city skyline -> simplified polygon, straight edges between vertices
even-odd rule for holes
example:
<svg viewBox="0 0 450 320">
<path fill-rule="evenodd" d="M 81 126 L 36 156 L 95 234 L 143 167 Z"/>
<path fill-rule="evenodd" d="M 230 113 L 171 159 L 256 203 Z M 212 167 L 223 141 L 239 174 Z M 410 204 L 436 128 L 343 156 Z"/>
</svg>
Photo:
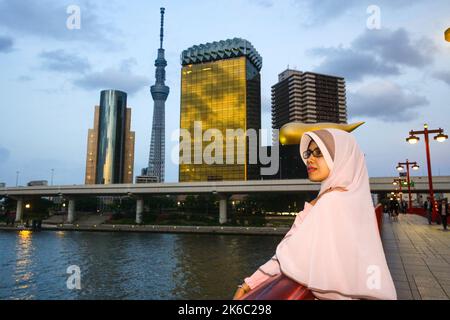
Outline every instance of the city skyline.
<svg viewBox="0 0 450 320">
<path fill-rule="evenodd" d="M 16 172 L 20 171 L 19 184 L 24 185 L 31 180 L 49 180 L 54 168 L 54 184 L 80 184 L 84 181 L 86 132 L 93 122 L 92 106 L 97 103 L 99 90 L 112 88 L 129 92 L 129 103 L 133 108 L 133 129 L 136 133 L 135 167 L 141 168 L 146 166 L 153 108 L 148 108 L 148 88 L 154 59 L 150 54 L 158 40 L 153 28 L 159 17 L 153 13 L 161 7 L 166 7 L 170 22 L 165 26 L 167 42 L 167 85 L 173 88 L 165 106 L 174 111 L 166 122 L 166 159 L 170 159 L 170 153 L 177 141 L 171 140 L 172 132 L 179 127 L 180 73 L 179 55 L 183 49 L 194 44 L 235 37 L 246 38 L 257 48 L 265 62 L 261 71 L 262 109 L 262 127 L 270 130 L 270 89 L 277 81 L 277 77 L 288 65 L 292 68 L 335 75 L 345 78 L 347 85 L 348 122 L 366 121 L 366 125 L 354 132 L 367 157 L 370 176 L 395 175 L 394 163 L 409 157 L 422 165 L 417 175 L 426 175 L 424 146 L 413 147 L 404 142 L 409 130 L 422 128 L 424 123 L 449 130 L 450 117 L 446 96 L 450 90 L 449 43 L 444 41 L 444 31 L 448 28 L 444 17 L 450 6 L 442 0 L 429 4 L 424 1 L 391 3 L 379 0 L 381 16 L 380 31 L 367 28 L 369 2 L 349 2 L 337 8 L 330 4 L 312 10 L 312 2 L 234 1 L 228 4 L 211 4 L 205 1 L 196 1 L 197 5 L 159 1 L 149 4 L 143 2 L 124 5 L 117 2 L 106 5 L 81 2 L 81 29 L 72 31 L 66 28 L 67 8 L 55 1 L 45 3 L 0 1 L 0 65 L 3 71 L 0 80 L 3 93 L 0 150 L 0 182 L 15 186 Z M 450 174 L 450 168 L 447 164 L 450 154 L 450 145 L 431 143 L 433 175 Z M 168 161 L 166 171 L 166 182 L 176 182 L 178 177 L 178 165 Z M 246 18 L 249 11 L 254 13 L 250 21 Z M 221 13 L 209 18 L 208 12 Z M 418 16 L 412 23 L 409 16 Z M 271 143 L 268 135 L 265 145 Z M 232 10 L 237 5 L 241 10 Z"/>
</svg>

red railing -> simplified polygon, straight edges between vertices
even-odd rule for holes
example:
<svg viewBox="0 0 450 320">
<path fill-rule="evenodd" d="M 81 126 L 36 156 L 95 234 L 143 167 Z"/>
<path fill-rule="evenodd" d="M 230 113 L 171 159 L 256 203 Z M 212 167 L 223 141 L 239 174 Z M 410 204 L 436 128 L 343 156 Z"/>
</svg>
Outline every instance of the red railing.
<svg viewBox="0 0 450 320">
<path fill-rule="evenodd" d="M 428 215 L 425 209 L 424 208 L 416 207 L 417 208 L 412 208 L 408 209 L 408 213 L 412 214 L 416 214 L 426 218 L 428 218 Z M 432 221 L 436 221 L 439 223 L 443 223 L 441 221 L 442 217 L 440 216 L 440 212 L 438 212 L 438 218 Z M 450 220 L 450 216 L 447 216 L 447 224 L 449 224 Z"/>
<path fill-rule="evenodd" d="M 424 217 L 427 217 L 427 214 L 425 209 L 423 208 L 413 207 L 408 209 L 408 213 L 412 214 L 416 214 Z"/>
<path fill-rule="evenodd" d="M 383 208 L 384 209 L 382 204 L 378 204 L 375 208 L 375 212 L 377 220 L 378 227 L 380 235 L 381 235 L 383 220 L 383 216 L 384 212 Z"/>
</svg>

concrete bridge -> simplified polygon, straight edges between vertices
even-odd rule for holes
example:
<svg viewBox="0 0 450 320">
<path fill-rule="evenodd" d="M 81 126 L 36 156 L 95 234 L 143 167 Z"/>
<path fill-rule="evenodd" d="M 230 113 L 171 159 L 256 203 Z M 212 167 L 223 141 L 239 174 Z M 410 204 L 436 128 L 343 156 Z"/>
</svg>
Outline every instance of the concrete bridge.
<svg viewBox="0 0 450 320">
<path fill-rule="evenodd" d="M 227 219 L 227 201 L 230 196 L 236 194 L 267 193 L 285 193 L 316 192 L 320 191 L 320 183 L 314 183 L 306 179 L 292 179 L 290 180 L 268 180 L 234 181 L 185 182 L 179 183 L 120 184 L 100 185 L 79 185 L 45 186 L 0 188 L 0 197 L 5 196 L 17 200 L 16 221 L 21 221 L 23 214 L 23 203 L 27 198 L 38 197 L 62 196 L 68 199 L 68 222 L 72 223 L 75 219 L 75 206 L 77 198 L 85 196 L 133 196 L 136 200 L 136 223 L 141 223 L 144 206 L 144 195 L 179 195 L 212 193 L 219 195 L 219 223 L 225 223 Z M 395 187 L 392 183 L 395 177 L 378 177 L 370 179 L 371 193 L 380 194 L 393 191 Z M 450 192 L 450 176 L 435 176 L 433 180 L 433 187 L 435 192 Z M 428 177 L 415 176 L 411 178 L 415 184 L 414 188 L 410 188 L 412 193 L 428 193 Z M 403 189 L 406 194 L 407 188 Z"/>
</svg>

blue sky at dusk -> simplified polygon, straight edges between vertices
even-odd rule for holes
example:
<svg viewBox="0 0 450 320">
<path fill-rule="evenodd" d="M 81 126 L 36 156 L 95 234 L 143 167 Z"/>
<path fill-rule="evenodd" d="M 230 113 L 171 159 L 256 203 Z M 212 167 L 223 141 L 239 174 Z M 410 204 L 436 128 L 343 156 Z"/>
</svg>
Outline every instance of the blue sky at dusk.
<svg viewBox="0 0 450 320">
<path fill-rule="evenodd" d="M 154 82 L 154 62 L 159 44 L 159 7 L 165 7 L 166 84 L 171 88 L 166 105 L 166 182 L 178 181 L 178 166 L 171 161 L 171 153 L 177 143 L 171 139 L 174 131 L 180 126 L 180 52 L 192 45 L 238 37 L 249 40 L 263 58 L 262 76 L 262 126 L 267 129 L 271 127 L 270 110 L 271 86 L 277 82 L 278 74 L 288 66 L 299 70 L 320 72 L 345 77 L 347 85 L 348 122 L 366 121 L 365 125 L 354 132 L 366 156 L 370 176 L 393 176 L 397 161 L 417 161 L 421 167 L 418 174 L 426 175 L 425 150 L 423 139 L 416 146 L 405 143 L 410 129 L 421 130 L 426 121 L 430 128 L 444 127 L 446 135 L 450 133 L 450 42 L 445 42 L 443 34 L 450 25 L 450 1 L 363 0 L 331 1 L 295 0 L 163 1 L 48 1 L 0 0 L 0 181 L 15 186 L 16 171 L 20 171 L 20 186 L 31 180 L 49 179 L 54 167 L 54 184 L 83 184 L 84 180 L 88 129 L 93 127 L 94 106 L 99 103 L 101 89 L 125 90 L 128 94 L 128 104 L 132 109 L 132 130 L 136 132 L 135 175 L 147 165 L 152 121 L 153 105 L 149 88 Z M 433 140 L 430 145 L 434 175 L 450 175 L 450 142 L 438 143 Z M 73 30 L 66 28 L 67 8 L 77 4 L 81 10 L 81 28 Z M 366 22 L 370 15 L 366 10 L 371 4 L 380 7 L 380 29 L 368 29 Z"/>
</svg>

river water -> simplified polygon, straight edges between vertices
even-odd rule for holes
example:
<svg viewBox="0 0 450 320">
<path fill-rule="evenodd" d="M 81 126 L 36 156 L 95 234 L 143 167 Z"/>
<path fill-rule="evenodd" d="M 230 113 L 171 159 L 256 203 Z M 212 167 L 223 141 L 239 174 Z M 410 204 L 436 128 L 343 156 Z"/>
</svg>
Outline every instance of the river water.
<svg viewBox="0 0 450 320">
<path fill-rule="evenodd" d="M 25 231 L 0 231 L 0 299 L 231 299 L 237 286 L 247 276 L 272 257 L 282 236 L 226 235 L 142 233 L 50 231 L 35 232 Z"/>
</svg>

